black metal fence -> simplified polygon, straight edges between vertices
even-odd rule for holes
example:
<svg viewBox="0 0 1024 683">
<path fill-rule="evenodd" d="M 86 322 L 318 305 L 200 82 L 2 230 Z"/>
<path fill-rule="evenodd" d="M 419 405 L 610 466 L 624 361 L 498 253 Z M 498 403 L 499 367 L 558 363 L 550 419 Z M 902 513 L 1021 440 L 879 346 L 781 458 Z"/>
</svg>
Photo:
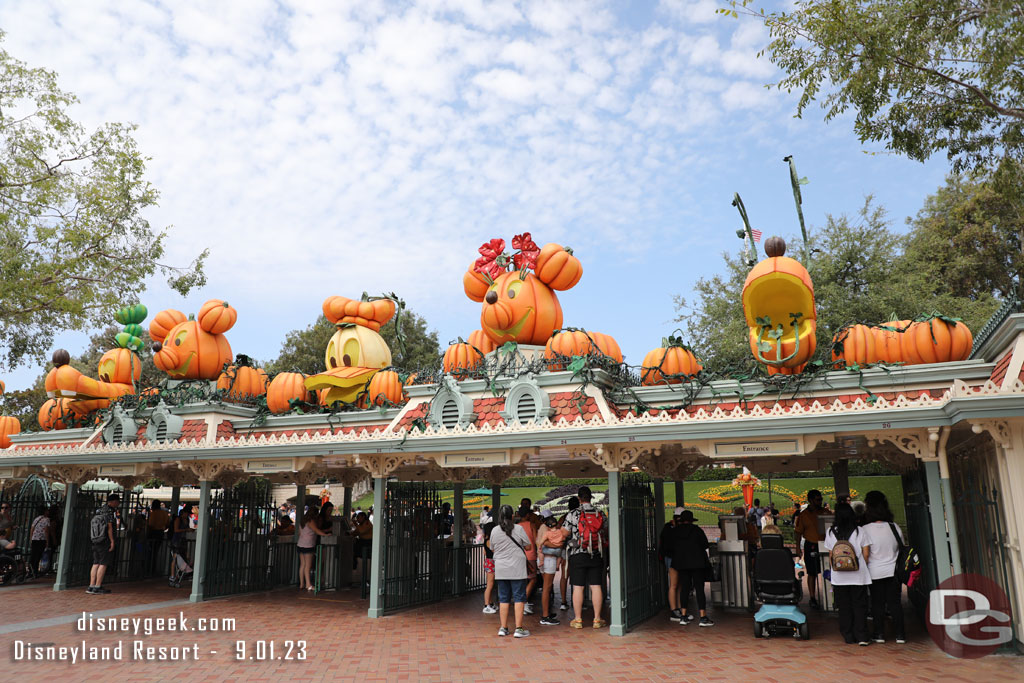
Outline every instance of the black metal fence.
<svg viewBox="0 0 1024 683">
<path fill-rule="evenodd" d="M 146 517 L 137 513 L 142 503 L 140 494 L 130 491 L 124 491 L 120 493 L 122 501 L 116 512 L 115 546 L 113 562 L 108 566 L 103 580 L 104 584 L 142 579 L 149 573 Z M 106 505 L 107 491 L 79 491 L 74 498 L 70 557 L 67 577 L 68 587 L 89 585 L 90 571 L 93 564 L 92 542 L 90 536 L 90 525 L 92 518 L 102 506 Z"/>
<path fill-rule="evenodd" d="M 620 531 L 622 538 L 626 609 L 626 628 L 630 629 L 659 612 L 666 603 L 665 568 L 658 555 L 658 539 L 664 520 L 659 518 L 651 485 L 644 476 L 633 474 L 623 474 L 620 484 Z"/>
<path fill-rule="evenodd" d="M 266 480 L 254 479 L 234 487 L 221 490 L 212 495 L 209 506 L 209 532 L 203 590 L 206 598 L 268 589 L 272 587 L 273 566 L 272 561 L 277 538 L 272 532 L 276 509 L 270 498 L 270 488 Z"/>
<path fill-rule="evenodd" d="M 444 540 L 437 532 L 435 520 L 441 507 L 440 494 L 435 483 L 390 482 L 387 486 L 381 524 L 384 534 L 384 558 L 383 605 L 386 613 L 442 600 L 444 591 Z"/>
</svg>

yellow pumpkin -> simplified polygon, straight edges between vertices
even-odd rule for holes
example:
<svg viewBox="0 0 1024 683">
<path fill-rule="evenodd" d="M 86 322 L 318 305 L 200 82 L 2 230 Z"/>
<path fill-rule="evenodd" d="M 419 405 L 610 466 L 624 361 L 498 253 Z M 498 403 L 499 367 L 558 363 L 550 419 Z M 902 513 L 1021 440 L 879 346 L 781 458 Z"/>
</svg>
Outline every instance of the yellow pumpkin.
<svg viewBox="0 0 1024 683">
<path fill-rule="evenodd" d="M 387 367 L 393 362 L 390 349 L 381 335 L 368 327 L 357 325 L 346 325 L 339 328 L 334 334 L 328 344 L 325 356 L 325 363 L 328 370 L 343 367 L 371 368 L 376 369 Z"/>
<path fill-rule="evenodd" d="M 98 363 L 98 377 L 101 381 L 114 383 L 129 384 L 140 379 L 142 370 L 142 361 L 132 350 L 125 348 L 114 348 L 105 352 Z"/>
</svg>

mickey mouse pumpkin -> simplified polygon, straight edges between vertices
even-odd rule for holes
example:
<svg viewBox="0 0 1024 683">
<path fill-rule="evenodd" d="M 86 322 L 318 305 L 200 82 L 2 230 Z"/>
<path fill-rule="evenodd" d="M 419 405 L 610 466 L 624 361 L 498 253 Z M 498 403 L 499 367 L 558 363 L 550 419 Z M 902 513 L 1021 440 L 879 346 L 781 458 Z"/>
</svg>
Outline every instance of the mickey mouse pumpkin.
<svg viewBox="0 0 1024 683">
<path fill-rule="evenodd" d="M 554 243 L 538 248 L 528 232 L 513 237 L 512 248 L 518 250 L 510 257 L 504 253 L 505 241 L 500 239 L 493 239 L 479 248 L 480 256 L 469 268 L 463 278 L 465 293 L 471 300 L 482 303 L 481 326 L 483 334 L 497 345 L 512 341 L 522 344 L 544 345 L 554 332 L 562 327 L 563 318 L 561 306 L 554 290 L 568 290 L 578 283 L 582 275 L 582 266 L 570 249 Z"/>
<path fill-rule="evenodd" d="M 196 319 L 188 319 L 182 312 L 172 309 L 164 310 L 156 315 L 150 325 L 149 332 L 154 342 L 154 362 L 157 368 L 166 373 L 170 378 L 179 380 L 190 379 L 217 380 L 224 366 L 232 361 L 233 353 L 224 333 L 234 325 L 238 312 L 225 301 L 213 299 L 208 301 L 201 307 Z"/>
</svg>

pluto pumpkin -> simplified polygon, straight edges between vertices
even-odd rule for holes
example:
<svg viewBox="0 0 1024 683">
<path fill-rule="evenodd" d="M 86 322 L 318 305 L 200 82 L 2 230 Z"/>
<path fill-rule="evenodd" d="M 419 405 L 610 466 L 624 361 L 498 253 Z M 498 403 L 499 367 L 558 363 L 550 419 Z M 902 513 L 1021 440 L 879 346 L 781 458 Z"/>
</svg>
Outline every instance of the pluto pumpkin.
<svg viewBox="0 0 1024 683">
<path fill-rule="evenodd" d="M 234 323 L 238 313 L 225 302 L 218 300 L 211 300 L 203 304 L 198 320 L 188 320 L 182 312 L 174 310 L 162 311 L 155 316 L 148 329 L 154 343 L 154 365 L 174 380 L 193 379 L 217 380 L 226 364 L 231 363 L 233 356 L 231 348 L 224 334 Z"/>
<path fill-rule="evenodd" d="M 802 368 L 814 353 L 816 346 L 816 317 L 813 284 L 807 271 L 797 260 L 784 256 L 786 245 L 780 237 L 770 237 L 765 244 L 767 258 L 758 263 L 749 273 L 743 286 L 742 299 L 744 313 L 749 330 L 750 347 L 755 358 L 772 370 Z"/>
<path fill-rule="evenodd" d="M 482 303 L 481 326 L 482 332 L 497 345 L 512 341 L 522 344 L 544 345 L 554 331 L 561 328 L 563 319 L 562 309 L 554 290 L 566 290 L 576 285 L 582 276 L 582 266 L 570 249 L 551 243 L 540 249 L 533 242 L 528 232 L 514 237 L 512 247 L 519 250 L 510 257 L 504 254 L 504 240 L 494 239 L 479 248 L 481 256 L 472 264 L 463 278 L 465 294 L 472 300 Z"/>
<path fill-rule="evenodd" d="M 73 416 L 68 406 L 69 400 L 62 398 L 49 398 L 41 407 L 38 414 L 38 422 L 40 427 L 43 431 L 60 430 L 67 428 L 73 424 Z"/>
<path fill-rule="evenodd" d="M 387 298 L 369 298 L 364 295 L 363 299 L 355 300 L 337 296 L 328 297 L 323 304 L 323 311 L 328 320 L 337 326 L 337 330 L 329 341 L 325 355 L 326 371 L 306 378 L 305 385 L 307 389 L 320 392 L 321 401 L 325 406 L 339 402 L 354 403 L 374 375 L 391 364 L 392 358 L 388 345 L 378 331 L 394 314 L 396 309 L 394 300 Z"/>
</svg>

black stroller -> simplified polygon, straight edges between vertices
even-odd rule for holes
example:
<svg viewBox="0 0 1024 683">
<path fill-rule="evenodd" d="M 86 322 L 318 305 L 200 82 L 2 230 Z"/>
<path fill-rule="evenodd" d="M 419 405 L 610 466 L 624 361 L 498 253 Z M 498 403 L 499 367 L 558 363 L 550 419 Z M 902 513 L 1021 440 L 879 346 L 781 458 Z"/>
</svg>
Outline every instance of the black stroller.
<svg viewBox="0 0 1024 683">
<path fill-rule="evenodd" d="M 803 640 L 809 639 L 809 628 L 806 617 L 797 606 L 802 597 L 801 579 L 803 572 L 794 578 L 794 565 L 791 553 L 782 546 L 782 536 L 766 534 L 762 536 L 763 548 L 756 553 L 754 577 L 754 594 L 763 604 L 755 615 L 754 635 L 759 638 L 774 635 L 781 631 L 792 631 L 792 635 Z"/>
</svg>

